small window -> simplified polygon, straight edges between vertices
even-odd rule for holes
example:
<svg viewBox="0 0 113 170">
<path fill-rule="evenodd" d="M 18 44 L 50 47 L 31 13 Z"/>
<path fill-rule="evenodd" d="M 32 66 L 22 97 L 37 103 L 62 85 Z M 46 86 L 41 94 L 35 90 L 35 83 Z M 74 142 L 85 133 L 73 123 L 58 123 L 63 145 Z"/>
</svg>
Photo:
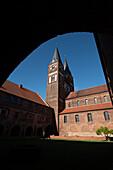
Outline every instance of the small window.
<svg viewBox="0 0 113 170">
<path fill-rule="evenodd" d="M 71 107 L 71 103 L 69 102 L 68 106 Z"/>
<path fill-rule="evenodd" d="M 5 102 L 10 102 L 10 96 L 6 96 L 5 98 Z"/>
<path fill-rule="evenodd" d="M 88 122 L 92 122 L 92 114 L 90 113 L 86 116 L 88 116 Z"/>
<path fill-rule="evenodd" d="M 64 116 L 64 123 L 67 123 L 67 116 Z"/>
<path fill-rule="evenodd" d="M 20 105 L 24 104 L 23 103 L 23 99 L 20 99 L 19 102 Z"/>
<path fill-rule="evenodd" d="M 97 98 L 94 98 L 94 103 L 97 104 Z"/>
<path fill-rule="evenodd" d="M 75 120 L 78 124 L 79 120 L 79 115 L 76 115 L 75 118 Z"/>
<path fill-rule="evenodd" d="M 15 98 L 13 98 L 12 103 L 15 104 L 16 104 L 17 99 Z"/>
<path fill-rule="evenodd" d="M 104 96 L 104 102 L 107 102 L 107 98 L 108 97 Z"/>
<path fill-rule="evenodd" d="M 78 99 L 77 104 L 77 106 L 80 106 L 80 103 Z"/>
<path fill-rule="evenodd" d="M 85 103 L 87 106 L 88 104 L 88 100 L 86 98 Z"/>
<path fill-rule="evenodd" d="M 104 112 L 105 121 L 109 121 L 110 119 L 109 113 L 107 112 L 108 111 Z"/>
<path fill-rule="evenodd" d="M 33 119 L 34 117 L 35 116 L 31 113 L 28 113 L 27 111 L 27 116 L 26 114 L 27 119 Z"/>
</svg>

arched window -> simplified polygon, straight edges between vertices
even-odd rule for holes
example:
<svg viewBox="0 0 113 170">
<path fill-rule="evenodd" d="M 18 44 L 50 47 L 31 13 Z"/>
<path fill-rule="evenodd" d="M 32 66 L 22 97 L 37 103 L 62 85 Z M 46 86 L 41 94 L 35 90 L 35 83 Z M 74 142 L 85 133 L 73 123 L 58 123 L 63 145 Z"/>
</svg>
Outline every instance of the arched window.
<svg viewBox="0 0 113 170">
<path fill-rule="evenodd" d="M 78 124 L 79 120 L 79 115 L 75 115 L 75 120 Z"/>
<path fill-rule="evenodd" d="M 110 119 L 109 113 L 107 112 L 108 111 L 104 112 L 105 121 L 109 121 Z"/>
<path fill-rule="evenodd" d="M 93 121 L 92 118 L 92 114 L 90 113 L 86 116 L 88 116 L 88 122 L 92 122 Z"/>
<path fill-rule="evenodd" d="M 55 75 L 55 81 L 57 81 L 57 75 Z"/>
<path fill-rule="evenodd" d="M 64 116 L 64 123 L 67 123 L 67 116 Z"/>
<path fill-rule="evenodd" d="M 97 98 L 94 98 L 94 103 L 97 104 Z"/>
<path fill-rule="evenodd" d="M 80 103 L 78 99 L 77 104 L 77 106 L 80 106 Z"/>
<path fill-rule="evenodd" d="M 55 81 L 55 77 L 54 74 L 51 78 L 51 81 L 54 82 Z"/>
<path fill-rule="evenodd" d="M 86 99 L 85 102 L 86 105 L 88 105 L 88 99 Z"/>
<path fill-rule="evenodd" d="M 104 96 L 104 102 L 107 102 L 107 98 L 108 97 Z"/>
<path fill-rule="evenodd" d="M 71 103 L 69 101 L 68 107 L 71 107 Z"/>
</svg>

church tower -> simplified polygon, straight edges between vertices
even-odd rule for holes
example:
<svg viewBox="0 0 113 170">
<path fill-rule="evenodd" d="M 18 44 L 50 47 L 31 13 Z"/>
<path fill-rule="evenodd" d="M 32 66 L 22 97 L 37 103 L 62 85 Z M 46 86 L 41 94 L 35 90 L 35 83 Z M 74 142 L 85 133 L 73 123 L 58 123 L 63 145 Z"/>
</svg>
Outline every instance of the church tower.
<svg viewBox="0 0 113 170">
<path fill-rule="evenodd" d="M 55 117 L 57 132 L 58 132 L 59 125 L 58 114 L 59 113 L 63 110 L 64 110 L 65 106 L 65 99 L 70 92 L 73 91 L 74 91 L 73 78 L 69 69 L 66 59 L 65 60 L 64 66 L 63 66 L 58 49 L 57 47 L 56 47 L 52 60 L 48 67 L 48 74 L 47 83 L 46 98 L 46 102 L 53 108 L 54 108 Z"/>
</svg>

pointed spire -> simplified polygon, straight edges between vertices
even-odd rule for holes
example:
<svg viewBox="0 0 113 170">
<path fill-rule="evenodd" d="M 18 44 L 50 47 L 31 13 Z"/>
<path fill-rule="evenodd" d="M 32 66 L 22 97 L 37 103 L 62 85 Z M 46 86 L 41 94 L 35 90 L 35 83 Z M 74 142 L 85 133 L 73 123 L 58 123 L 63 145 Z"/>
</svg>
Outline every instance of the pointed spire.
<svg viewBox="0 0 113 170">
<path fill-rule="evenodd" d="M 57 44 L 55 50 L 51 63 L 52 63 L 59 61 L 62 65 L 62 63 L 59 52 L 57 46 Z"/>
<path fill-rule="evenodd" d="M 66 58 L 65 57 L 64 68 L 64 74 L 71 74 L 71 73 L 68 66 Z"/>
</svg>

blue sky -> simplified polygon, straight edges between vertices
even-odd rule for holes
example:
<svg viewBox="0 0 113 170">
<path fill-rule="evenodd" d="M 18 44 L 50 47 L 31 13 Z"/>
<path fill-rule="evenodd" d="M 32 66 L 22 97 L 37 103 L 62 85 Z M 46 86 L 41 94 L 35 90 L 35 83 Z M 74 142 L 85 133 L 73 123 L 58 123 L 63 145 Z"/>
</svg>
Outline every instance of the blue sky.
<svg viewBox="0 0 113 170">
<path fill-rule="evenodd" d="M 49 40 L 41 45 L 36 49 L 23 61 L 18 66 L 12 73 L 9 77 L 8 80 L 9 80 L 17 84 L 21 84 L 26 88 L 39 93 L 44 100 L 45 100 L 46 94 L 47 78 L 48 70 L 48 66 L 50 63 L 52 59 L 55 50 L 56 44 L 57 43 L 58 48 L 63 64 L 64 62 L 65 57 L 66 57 L 70 70 L 72 73 L 74 80 L 74 84 L 75 90 L 79 90 L 95 86 L 101 85 L 106 83 L 104 76 L 97 49 L 94 38 L 92 33 L 68 33 L 70 34 L 58 35 L 58 36 L 54 38 Z"/>
</svg>

